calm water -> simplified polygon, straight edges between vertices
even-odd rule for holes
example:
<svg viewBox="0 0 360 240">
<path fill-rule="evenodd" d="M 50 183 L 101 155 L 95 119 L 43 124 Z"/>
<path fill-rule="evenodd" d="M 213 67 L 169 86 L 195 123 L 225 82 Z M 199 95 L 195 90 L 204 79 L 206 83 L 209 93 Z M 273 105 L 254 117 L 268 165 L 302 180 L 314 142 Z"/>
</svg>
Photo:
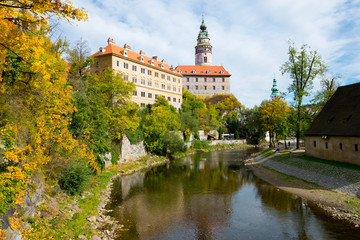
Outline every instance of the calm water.
<svg viewBox="0 0 360 240">
<path fill-rule="evenodd" d="M 111 203 L 106 208 L 113 210 L 109 213 L 124 226 L 123 230 L 118 232 L 118 239 L 302 239 L 343 239 L 360 239 L 360 231 L 342 222 L 329 219 L 309 203 L 298 197 L 277 189 L 254 176 L 252 172 L 245 169 L 240 163 L 255 149 L 226 151 L 199 154 L 174 161 L 167 165 L 155 168 L 147 172 L 141 172 L 114 180 Z"/>
</svg>

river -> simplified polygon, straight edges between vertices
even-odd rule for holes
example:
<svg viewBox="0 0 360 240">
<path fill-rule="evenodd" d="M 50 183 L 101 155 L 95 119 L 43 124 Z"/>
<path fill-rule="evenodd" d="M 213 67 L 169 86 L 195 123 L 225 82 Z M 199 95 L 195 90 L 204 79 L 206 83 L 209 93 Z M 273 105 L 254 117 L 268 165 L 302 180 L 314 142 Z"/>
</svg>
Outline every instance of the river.
<svg viewBox="0 0 360 240">
<path fill-rule="evenodd" d="M 256 177 L 253 173 L 245 168 L 241 162 L 250 155 L 259 149 L 250 149 L 222 151 L 198 154 L 172 161 L 166 165 L 154 168 L 145 172 L 138 172 L 134 174 L 114 179 L 110 202 L 106 208 L 110 210 L 109 214 L 125 227 L 117 232 L 118 239 L 260 239 L 299 239 L 303 240 L 312 239 L 343 239 L 360 239 L 360 230 L 353 227 L 341 221 L 334 220 L 324 215 L 322 211 L 306 200 L 278 189 Z"/>
</svg>

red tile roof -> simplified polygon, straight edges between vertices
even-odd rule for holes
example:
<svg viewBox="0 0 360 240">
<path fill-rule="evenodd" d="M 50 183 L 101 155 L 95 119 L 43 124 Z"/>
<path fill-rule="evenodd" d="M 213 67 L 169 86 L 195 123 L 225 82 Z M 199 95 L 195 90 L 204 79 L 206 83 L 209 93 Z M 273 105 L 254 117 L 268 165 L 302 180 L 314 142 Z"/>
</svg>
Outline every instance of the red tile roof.
<svg viewBox="0 0 360 240">
<path fill-rule="evenodd" d="M 145 64 L 145 65 L 157 68 L 160 70 L 163 70 L 179 76 L 180 77 L 182 77 L 182 75 L 175 71 L 175 68 L 173 68 L 164 62 L 156 60 L 152 58 L 147 57 L 147 56 L 136 53 L 128 49 L 123 48 L 110 43 L 109 45 L 103 48 L 103 53 L 99 53 L 101 52 L 99 51 L 90 56 L 92 57 L 96 57 L 102 55 L 112 54 L 120 56 L 124 58 L 127 58 L 134 61 Z M 124 55 L 125 49 L 127 52 L 127 56 Z M 143 61 L 141 61 L 141 56 L 143 56 Z M 152 59 L 153 61 L 154 64 L 152 64 Z M 162 69 L 162 65 L 163 63 L 163 67 Z"/>
<path fill-rule="evenodd" d="M 232 75 L 227 71 L 225 70 L 223 66 L 206 66 L 188 65 L 180 65 L 176 67 L 176 72 L 180 73 L 185 76 L 190 75 L 212 76 L 226 76 L 230 77 Z"/>
</svg>

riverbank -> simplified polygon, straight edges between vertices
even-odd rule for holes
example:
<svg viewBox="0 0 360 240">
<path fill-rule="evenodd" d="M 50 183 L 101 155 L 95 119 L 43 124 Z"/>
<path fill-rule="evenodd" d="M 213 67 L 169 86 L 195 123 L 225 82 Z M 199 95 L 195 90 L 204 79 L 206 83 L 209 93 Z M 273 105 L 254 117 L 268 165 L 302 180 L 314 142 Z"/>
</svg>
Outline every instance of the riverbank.
<svg viewBox="0 0 360 240">
<path fill-rule="evenodd" d="M 164 157 L 147 157 L 142 158 L 137 161 L 114 165 L 107 168 L 97 176 L 93 176 L 87 189 L 80 196 L 68 196 L 56 187 L 48 187 L 42 204 L 38 207 L 34 217 L 25 219 L 24 227 L 21 227 L 21 235 L 26 239 L 90 239 L 94 240 L 105 239 L 114 239 L 114 231 L 122 227 L 112 220 L 107 216 L 105 207 L 111 192 L 112 179 L 121 175 L 131 174 L 137 171 L 165 164 L 170 160 Z"/>
<path fill-rule="evenodd" d="M 344 220 L 352 224 L 357 228 L 360 224 L 360 200 L 358 197 L 360 186 L 358 182 L 360 182 L 360 169 L 356 166 L 339 163 L 328 163 L 323 160 L 305 157 L 303 152 L 282 151 L 276 154 L 268 150 L 247 161 L 244 164 L 258 177 L 282 190 L 292 193 L 307 200 L 310 206 L 324 210 L 326 214 L 334 218 Z"/>
</svg>

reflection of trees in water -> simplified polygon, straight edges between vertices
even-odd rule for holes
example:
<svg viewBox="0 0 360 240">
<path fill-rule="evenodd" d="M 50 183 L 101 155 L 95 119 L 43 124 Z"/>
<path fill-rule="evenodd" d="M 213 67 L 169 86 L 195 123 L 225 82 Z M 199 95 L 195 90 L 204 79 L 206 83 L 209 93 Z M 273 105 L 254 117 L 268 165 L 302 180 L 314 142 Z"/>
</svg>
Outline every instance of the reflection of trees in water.
<svg viewBox="0 0 360 240">
<path fill-rule="evenodd" d="M 191 162 L 188 157 L 181 161 L 176 161 L 167 166 L 158 167 L 151 170 L 141 177 L 132 175 L 125 178 L 114 180 L 109 208 L 113 209 L 112 216 L 119 220 L 129 231 L 119 232 L 121 239 L 153 238 L 168 228 L 172 228 L 177 222 L 182 221 L 190 222 L 198 239 L 214 239 L 216 228 L 226 225 L 231 215 L 233 193 L 237 191 L 248 182 L 249 173 L 236 165 L 240 163 L 236 161 L 239 152 L 233 153 L 216 152 L 192 156 Z M 207 161 L 200 161 L 201 158 L 207 158 Z M 223 161 L 230 158 L 233 162 Z"/>
<path fill-rule="evenodd" d="M 296 230 L 298 234 L 298 240 L 306 240 L 310 238 L 307 235 L 312 214 L 311 209 L 308 207 L 303 199 L 281 190 L 273 186 L 266 183 L 259 179 L 255 179 L 254 182 L 256 186 L 257 190 L 257 194 L 261 199 L 263 205 L 263 211 L 267 212 L 271 211 L 272 213 L 277 215 L 276 217 L 277 219 L 286 218 L 290 218 L 294 224 Z M 291 235 L 287 232 L 292 230 L 283 228 L 283 233 L 284 237 Z M 270 207 L 271 210 L 264 208 L 264 206 Z"/>
</svg>

